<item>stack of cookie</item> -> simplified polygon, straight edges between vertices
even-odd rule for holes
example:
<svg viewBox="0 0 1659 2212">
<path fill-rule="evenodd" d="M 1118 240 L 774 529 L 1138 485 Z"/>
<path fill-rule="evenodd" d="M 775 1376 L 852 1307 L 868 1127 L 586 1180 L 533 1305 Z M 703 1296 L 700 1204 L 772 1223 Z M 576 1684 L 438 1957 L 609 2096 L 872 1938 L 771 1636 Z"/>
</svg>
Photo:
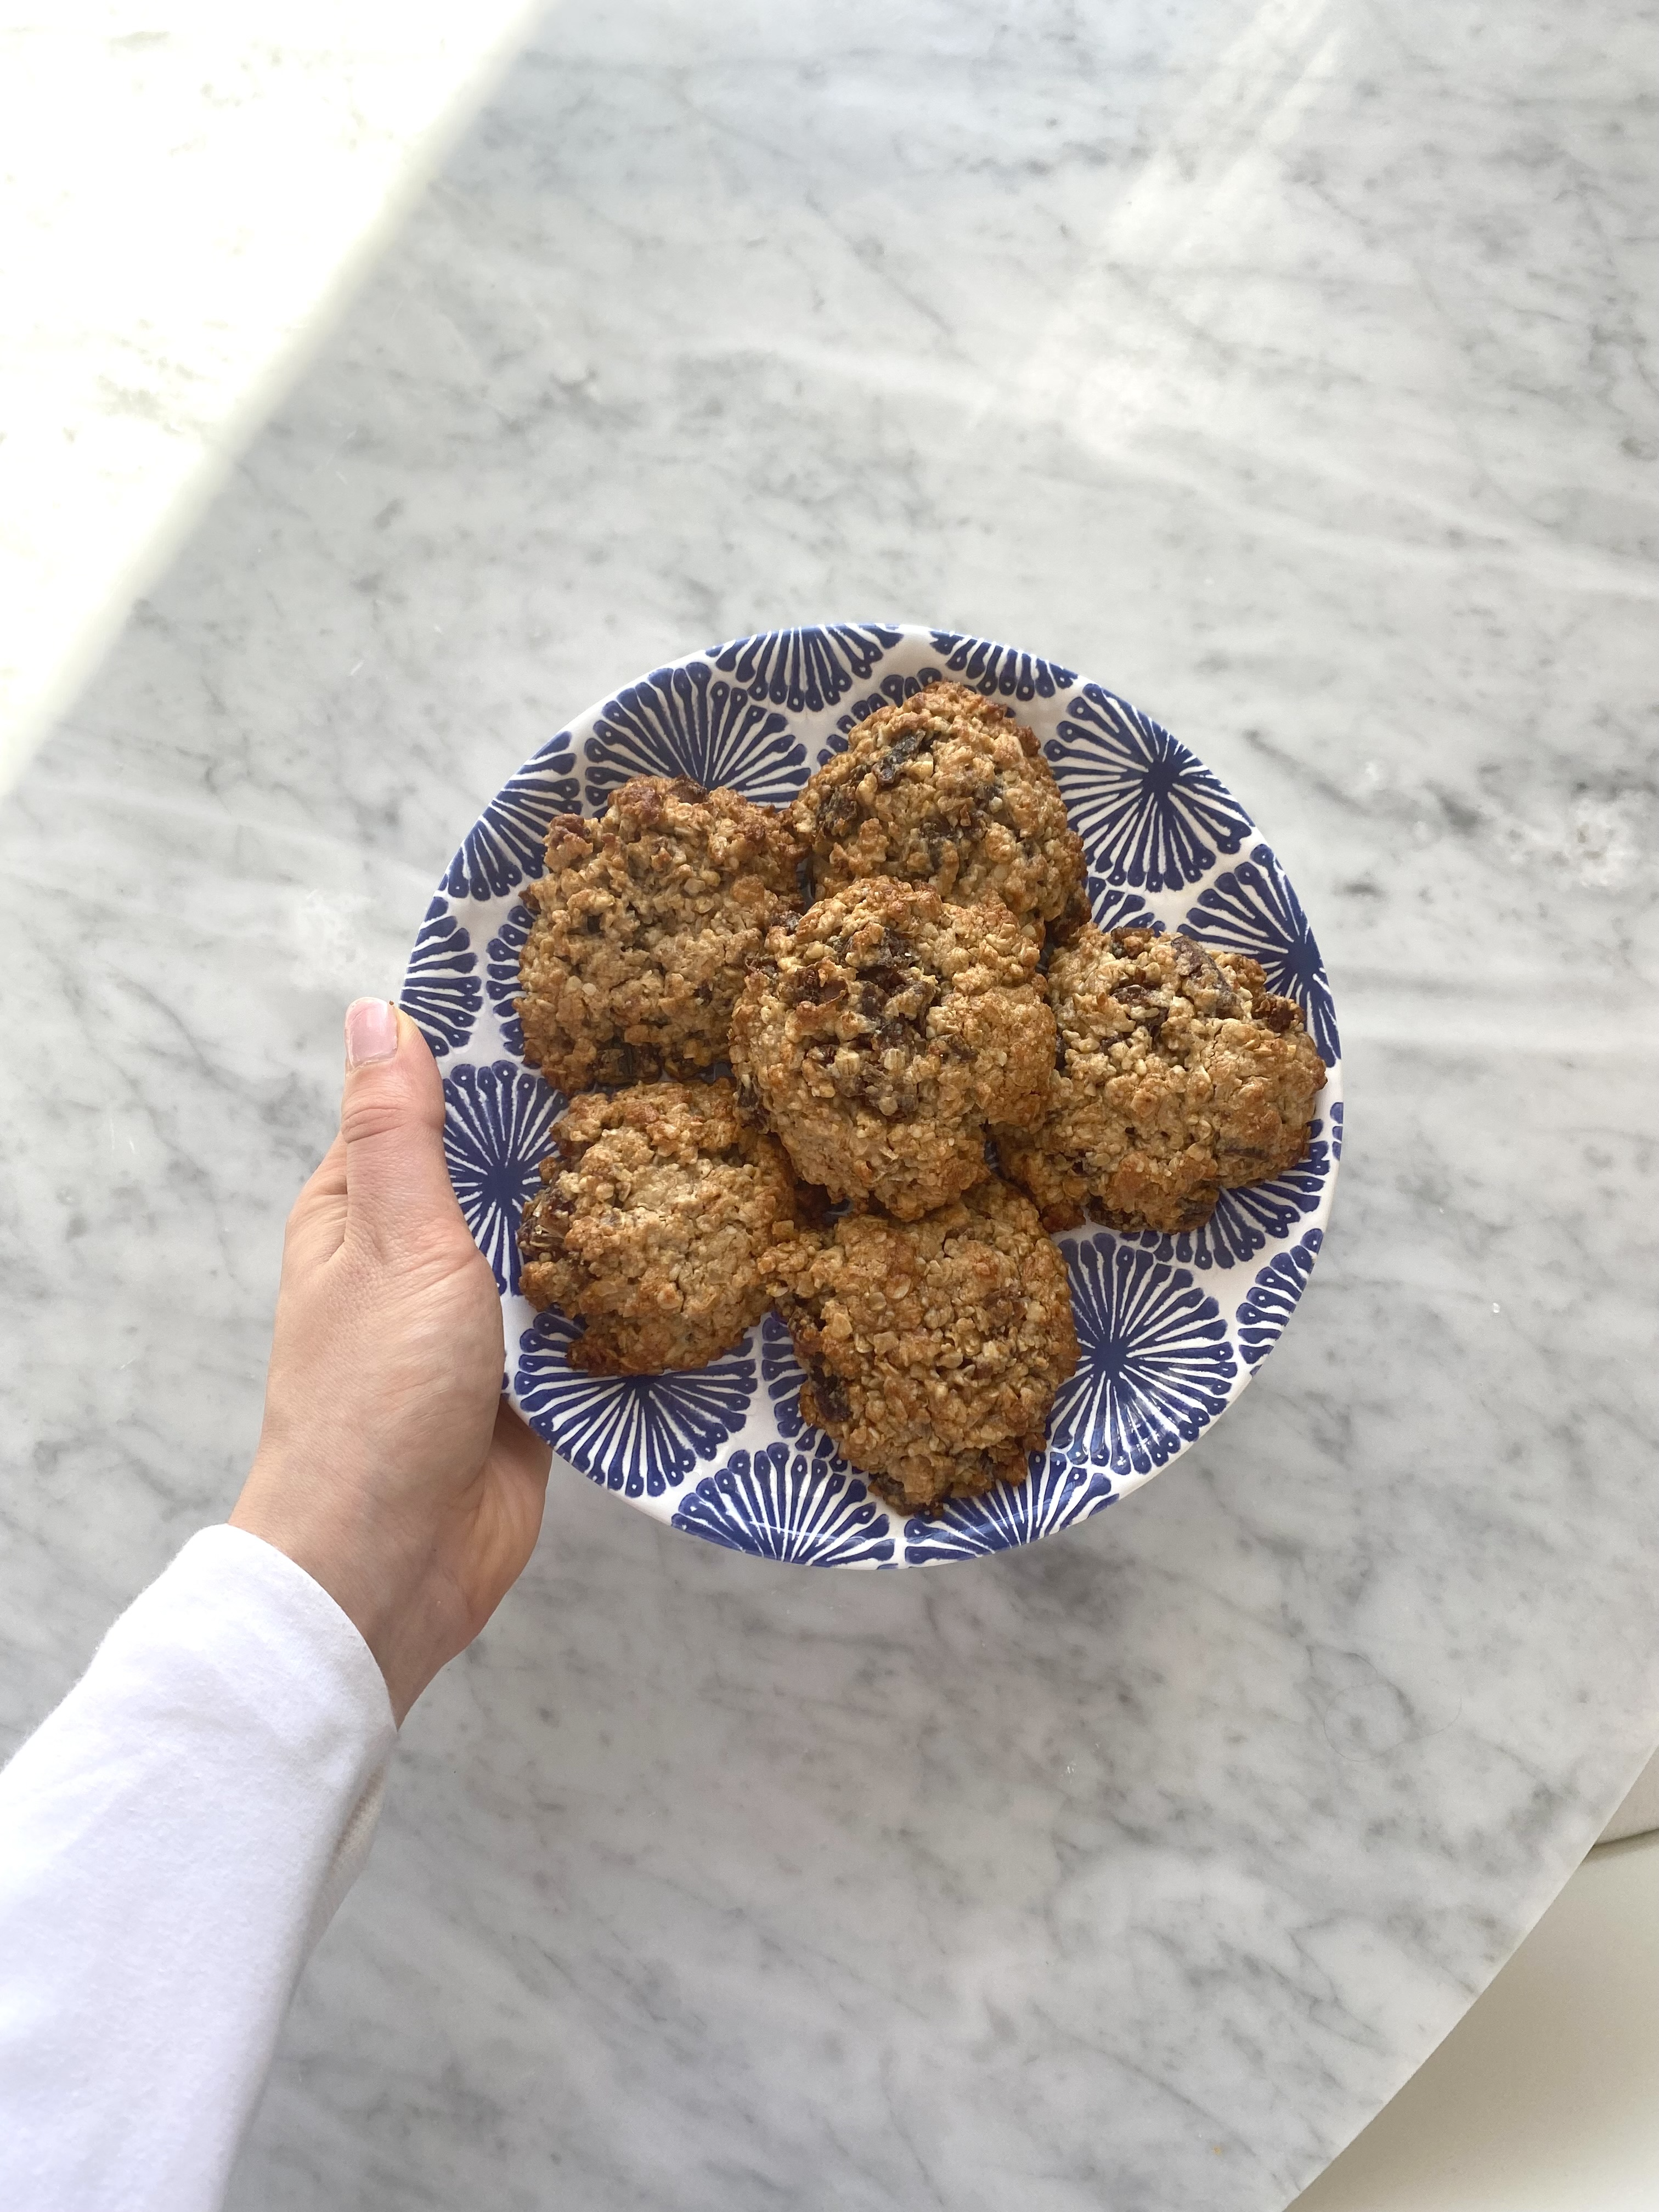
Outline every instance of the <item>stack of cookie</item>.
<svg viewBox="0 0 1659 2212">
<path fill-rule="evenodd" d="M 521 1231 L 526 1296 L 584 1321 L 569 1357 L 594 1373 L 636 1373 L 700 1365 L 733 1346 L 771 1304 L 788 1326 L 806 1377 L 801 1408 L 895 1505 L 913 1512 L 1023 1476 L 1077 1353 L 1064 1260 L 1048 1232 L 1093 1217 L 1125 1229 L 1194 1227 L 1224 1187 L 1279 1173 L 1301 1156 L 1323 1070 L 1291 1002 L 1271 997 L 1253 961 L 1148 931 L 1097 932 L 1087 917 L 1082 849 L 1035 738 L 1000 703 L 943 682 L 867 717 L 783 813 L 684 781 L 643 778 L 623 787 L 597 821 L 562 816 L 551 825 L 520 970 L 526 1054 L 573 1100 Z"/>
</svg>

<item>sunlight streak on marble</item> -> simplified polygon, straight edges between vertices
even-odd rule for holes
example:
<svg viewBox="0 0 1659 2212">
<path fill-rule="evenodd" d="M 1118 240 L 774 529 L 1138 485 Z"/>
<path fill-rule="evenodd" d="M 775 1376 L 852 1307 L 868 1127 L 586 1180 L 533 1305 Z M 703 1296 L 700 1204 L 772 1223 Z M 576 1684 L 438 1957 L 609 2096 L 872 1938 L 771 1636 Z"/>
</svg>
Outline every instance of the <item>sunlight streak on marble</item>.
<svg viewBox="0 0 1659 2212">
<path fill-rule="evenodd" d="M 3 792 L 223 481 L 236 454 L 482 98 L 523 31 L 531 0 L 488 0 L 461 15 L 416 0 L 285 0 L 276 36 L 267 12 L 212 0 L 174 0 L 156 10 L 124 0 L 52 0 L 49 7 L 12 9 L 0 29 L 0 137 L 7 166 L 0 205 L 0 264 L 7 272 L 0 356 L 0 786 Z"/>
</svg>

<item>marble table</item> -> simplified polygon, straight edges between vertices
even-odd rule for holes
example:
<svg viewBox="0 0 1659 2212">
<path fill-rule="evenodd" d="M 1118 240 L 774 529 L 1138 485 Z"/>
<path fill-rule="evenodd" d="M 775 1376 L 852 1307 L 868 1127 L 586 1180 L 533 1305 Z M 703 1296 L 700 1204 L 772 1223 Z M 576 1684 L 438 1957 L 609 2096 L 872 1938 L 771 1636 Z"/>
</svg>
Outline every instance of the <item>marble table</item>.
<svg viewBox="0 0 1659 2212">
<path fill-rule="evenodd" d="M 494 1626 L 410 1717 L 371 1866 L 312 1961 L 232 2194 L 237 2211 L 452 2205 L 860 2212 L 1275 2212 L 1386 2100 L 1468 2005 L 1566 1876 L 1659 1735 L 1653 1307 L 1652 371 L 1641 11 L 1302 1 L 732 8 L 623 3 L 553 14 L 0 816 L 7 975 L 0 1730 L 12 1742 L 68 1684 L 113 1611 L 233 1495 L 254 1434 L 283 1212 L 330 1131 L 342 1000 L 395 982 L 432 881 L 481 794 L 569 712 L 675 651 L 774 622 L 884 612 L 1011 637 L 1107 679 L 1196 745 L 1267 825 L 1314 914 L 1344 1015 L 1351 1136 L 1333 1232 L 1310 1295 L 1257 1387 L 1175 1469 L 1089 1526 L 1018 1555 L 891 1577 L 790 1572 L 696 1545 L 556 1470 L 540 1553 Z"/>
<path fill-rule="evenodd" d="M 0 23 L 0 795 L 111 642 L 137 594 L 163 572 L 356 273 L 368 264 L 476 107 L 538 7 L 525 0 L 288 0 L 279 11 L 182 0 L 135 9 L 129 0 L 11 0 Z"/>
</svg>

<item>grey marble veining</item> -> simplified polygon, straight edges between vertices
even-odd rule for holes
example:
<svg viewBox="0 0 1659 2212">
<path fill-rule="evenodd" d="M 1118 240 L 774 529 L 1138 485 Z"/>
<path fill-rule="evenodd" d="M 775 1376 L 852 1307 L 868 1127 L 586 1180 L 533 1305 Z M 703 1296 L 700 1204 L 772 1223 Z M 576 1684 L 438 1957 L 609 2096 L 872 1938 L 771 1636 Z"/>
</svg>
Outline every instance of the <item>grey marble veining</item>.
<svg viewBox="0 0 1659 2212">
<path fill-rule="evenodd" d="M 1084 1529 L 1008 1559 L 886 1578 L 782 1571 L 675 1537 L 568 1473 L 555 1478 L 541 1552 L 495 1626 L 411 1717 L 374 1859 L 308 1971 L 233 2194 L 238 2212 L 416 2205 L 863 2212 L 1273 2212 L 1368 2118 L 1465 2008 L 1567 1874 L 1659 1734 L 1654 1438 L 1653 372 L 1645 11 L 1285 0 L 1126 6 L 648 6 L 556 13 L 0 820 L 7 979 L 0 1724 L 12 1741 L 70 1681 L 108 1616 L 234 1488 L 253 1436 L 283 1211 L 329 1132 L 343 1000 L 394 982 L 432 880 L 482 795 L 566 714 L 674 651 L 772 622 L 883 611 L 1005 635 L 1109 680 L 1211 759 L 1273 835 L 1316 919 L 1343 1015 L 1352 1134 L 1333 1233 L 1310 1297 L 1257 1386 L 1173 1471 Z"/>
</svg>

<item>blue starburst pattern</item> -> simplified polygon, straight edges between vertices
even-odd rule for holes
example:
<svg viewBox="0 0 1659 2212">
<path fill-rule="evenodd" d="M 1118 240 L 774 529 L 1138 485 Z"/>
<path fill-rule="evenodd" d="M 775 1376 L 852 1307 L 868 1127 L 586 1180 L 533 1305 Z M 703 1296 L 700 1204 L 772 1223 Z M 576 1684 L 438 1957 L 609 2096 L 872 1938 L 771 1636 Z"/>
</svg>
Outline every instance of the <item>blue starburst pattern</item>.
<svg viewBox="0 0 1659 2212">
<path fill-rule="evenodd" d="M 718 674 L 706 659 L 661 669 L 608 701 L 595 720 L 582 771 L 590 805 L 599 811 L 620 784 L 636 775 L 683 776 L 709 788 L 729 786 L 757 803 L 778 805 L 793 797 L 805 779 L 805 750 L 783 714 Z"/>
<path fill-rule="evenodd" d="M 499 1024 L 503 1048 L 514 1059 L 523 1059 L 522 1030 L 515 1003 L 520 989 L 520 958 L 532 922 L 528 908 L 520 901 L 514 905 L 487 946 L 484 988 Z"/>
<path fill-rule="evenodd" d="M 1064 796 L 1072 825 L 1083 838 L 1091 869 L 1111 884 L 1152 891 L 1179 890 L 1203 877 L 1220 855 L 1237 852 L 1254 826 L 1217 777 L 1157 723 L 1098 685 L 1089 684 L 1072 701 L 1045 750 Z"/>
<path fill-rule="evenodd" d="M 1243 864 L 1222 874 L 1201 895 L 1180 927 L 1187 933 L 1205 942 L 1247 953 L 1260 962 L 1273 993 L 1292 999 L 1300 1006 L 1316 1048 L 1328 1066 L 1340 1056 L 1331 992 L 1318 949 L 1300 901 L 1267 844 L 1257 844 Z"/>
<path fill-rule="evenodd" d="M 1338 1100 L 1330 1106 L 1328 1117 L 1331 1129 L 1332 1154 L 1334 1161 L 1340 1162 L 1342 1152 L 1344 1131 L 1344 1102 Z"/>
<path fill-rule="evenodd" d="M 568 1365 L 568 1347 L 580 1331 L 564 1315 L 549 1309 L 520 1339 L 513 1390 L 521 1409 L 539 1436 L 598 1485 L 631 1498 L 659 1497 L 680 1486 L 700 1463 L 710 1462 L 744 1424 L 755 1389 L 755 1362 L 740 1352 L 696 1370 L 643 1376 L 592 1376 Z"/>
<path fill-rule="evenodd" d="M 1323 1195 L 1331 1165 L 1331 1151 L 1317 1119 L 1310 1126 L 1308 1152 L 1297 1166 L 1267 1183 L 1222 1192 L 1211 1218 L 1198 1230 L 1170 1236 L 1150 1231 L 1140 1232 L 1136 1241 L 1166 1261 L 1203 1269 L 1247 1263 L 1269 1243 L 1290 1233 L 1300 1218 L 1316 1210 Z"/>
<path fill-rule="evenodd" d="M 813 1450 L 782 1443 L 733 1453 L 720 1469 L 688 1490 L 673 1516 L 673 1526 L 732 1549 L 791 1563 L 823 1566 L 885 1565 L 892 1563 L 896 1547 L 887 1515 L 824 1437 Z"/>
<path fill-rule="evenodd" d="M 488 805 L 451 862 L 442 886 L 453 897 L 482 899 L 503 896 L 526 878 L 541 873 L 547 828 L 554 815 L 577 810 L 580 796 L 570 733 L 563 731 L 548 742 L 526 766 L 507 781 Z"/>
<path fill-rule="evenodd" d="M 1237 1370 L 1218 1305 L 1185 1272 L 1110 1237 L 1061 1243 L 1067 1261 L 1080 1352 L 1079 1368 L 1059 1393 L 1049 1424 L 1050 1459 L 1109 1469 L 1116 1478 L 1148 1474 L 1189 1444 L 1226 1405 Z"/>
<path fill-rule="evenodd" d="M 1322 1241 L 1322 1231 L 1310 1229 L 1294 1247 L 1276 1255 L 1258 1273 L 1235 1319 L 1240 1354 L 1252 1369 L 1267 1356 L 1285 1328 L 1306 1285 Z"/>
<path fill-rule="evenodd" d="M 459 1066 L 443 1083 L 446 1112 L 444 1143 L 450 1178 L 464 1217 L 502 1293 L 516 1291 L 519 1277 L 518 1232 L 526 1200 L 538 1184 L 538 1165 L 550 1148 L 550 1127 L 566 1102 L 538 1075 L 505 1060 L 488 1066 Z"/>
<path fill-rule="evenodd" d="M 926 666 L 911 676 L 893 672 L 883 678 L 878 690 L 854 702 L 837 719 L 834 731 L 817 753 L 815 765 L 820 767 L 834 755 L 845 750 L 853 729 L 875 712 L 888 706 L 901 704 L 930 684 L 940 681 L 940 671 Z"/>
<path fill-rule="evenodd" d="M 1104 932 L 1121 927 L 1146 927 L 1160 933 L 1164 927 L 1133 890 L 1112 886 L 1103 876 L 1089 874 L 1086 887 L 1091 914 L 1097 927 Z"/>
<path fill-rule="evenodd" d="M 398 1002 L 420 1028 L 435 1058 L 461 1049 L 470 1036 L 482 1004 L 482 988 L 477 975 L 477 957 L 471 948 L 471 933 L 455 920 L 441 894 L 432 901 L 411 952 Z"/>
<path fill-rule="evenodd" d="M 1109 1473 L 1085 1462 L 1037 1456 L 1024 1484 L 1000 1484 L 981 1496 L 949 1501 L 937 1518 L 914 1517 L 905 1523 L 905 1562 L 913 1565 L 965 1559 L 1033 1541 L 1085 1519 L 1110 1503 L 1115 1493 Z"/>
<path fill-rule="evenodd" d="M 1075 682 L 1075 672 L 1056 664 L 987 640 L 936 629 L 931 633 L 934 649 L 945 659 L 947 672 L 982 693 L 1024 702 L 1056 697 Z"/>
<path fill-rule="evenodd" d="M 751 699 L 768 702 L 793 714 L 817 713 L 836 705 L 856 683 L 862 683 L 902 636 L 900 629 L 876 624 L 835 624 L 758 633 L 709 648 L 708 658 Z"/>
<path fill-rule="evenodd" d="M 821 1433 L 807 1425 L 799 1409 L 799 1394 L 805 1379 L 788 1330 L 775 1312 L 768 1311 L 760 1326 L 759 1355 L 762 1382 L 781 1436 L 790 1440 L 805 1437 L 809 1449 L 812 1439 Z"/>
</svg>

